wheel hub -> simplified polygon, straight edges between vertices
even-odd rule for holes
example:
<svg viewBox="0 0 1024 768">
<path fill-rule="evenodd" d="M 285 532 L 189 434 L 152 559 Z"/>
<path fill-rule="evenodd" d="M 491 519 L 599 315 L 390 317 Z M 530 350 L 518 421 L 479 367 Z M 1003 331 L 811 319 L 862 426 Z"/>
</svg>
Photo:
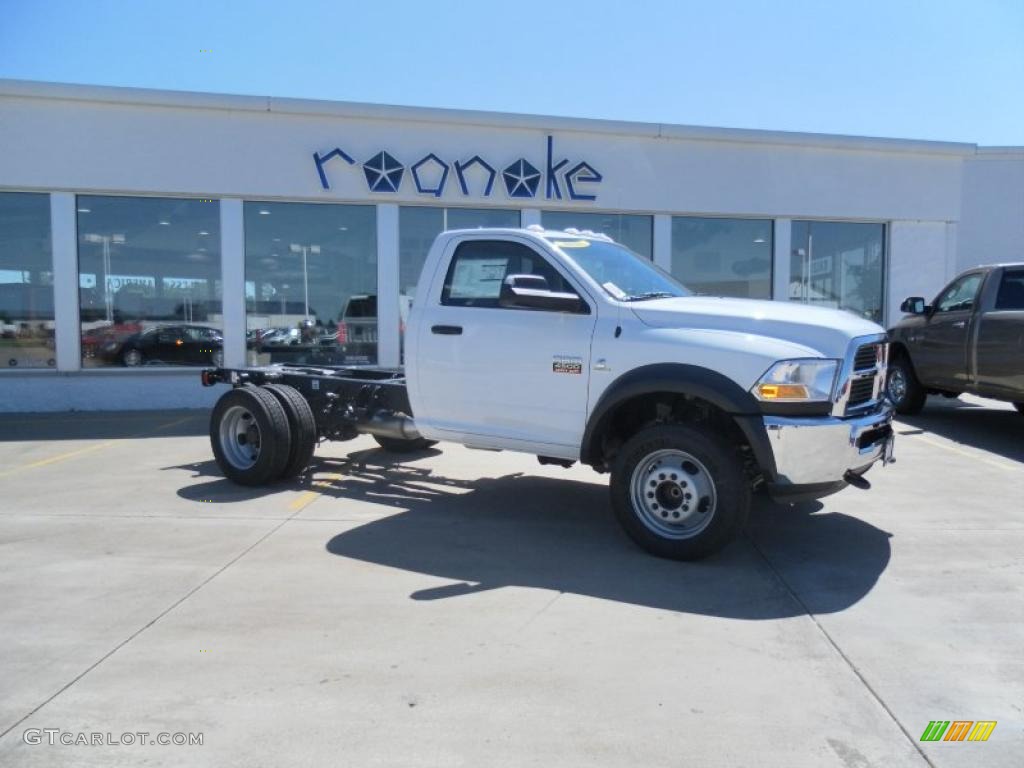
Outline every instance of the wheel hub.
<svg viewBox="0 0 1024 768">
<path fill-rule="evenodd" d="M 888 386 L 890 397 L 895 402 L 902 400 L 906 393 L 906 379 L 903 371 L 898 368 L 894 368 L 890 373 Z"/>
<path fill-rule="evenodd" d="M 259 427 L 251 412 L 240 406 L 233 406 L 227 410 L 221 420 L 219 434 L 220 445 L 225 459 L 238 469 L 246 469 L 253 466 L 259 457 L 261 446 L 261 437 Z"/>
<path fill-rule="evenodd" d="M 654 452 L 636 465 L 631 482 L 632 500 L 634 509 L 645 526 L 661 537 L 679 539 L 691 538 L 704 530 L 713 518 L 717 499 L 714 483 L 706 467 L 689 453 L 674 448 Z"/>
</svg>

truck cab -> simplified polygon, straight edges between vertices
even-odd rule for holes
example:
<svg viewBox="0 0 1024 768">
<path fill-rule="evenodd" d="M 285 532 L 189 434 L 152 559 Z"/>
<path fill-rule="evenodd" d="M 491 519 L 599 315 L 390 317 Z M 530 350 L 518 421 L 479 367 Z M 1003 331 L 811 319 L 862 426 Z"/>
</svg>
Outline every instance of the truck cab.
<svg viewBox="0 0 1024 768">
<path fill-rule="evenodd" d="M 900 307 L 907 315 L 888 331 L 894 352 L 888 387 L 891 399 L 900 413 L 913 414 L 922 410 L 928 393 L 954 397 L 965 392 L 1013 403 L 1024 413 L 1024 264 L 1007 264 L 972 268 L 955 277 L 930 304 L 918 296 L 907 298 Z"/>
</svg>

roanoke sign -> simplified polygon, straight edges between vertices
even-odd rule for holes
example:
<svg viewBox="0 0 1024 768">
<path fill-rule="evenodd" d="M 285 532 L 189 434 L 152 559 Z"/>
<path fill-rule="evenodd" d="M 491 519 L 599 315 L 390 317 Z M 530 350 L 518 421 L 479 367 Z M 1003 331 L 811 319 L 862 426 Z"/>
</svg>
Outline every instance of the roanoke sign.
<svg viewBox="0 0 1024 768">
<path fill-rule="evenodd" d="M 557 159 L 552 136 L 548 136 L 546 160 L 541 171 L 530 159 L 519 157 L 506 166 L 492 164 L 478 154 L 459 159 L 443 158 L 432 151 L 408 166 L 387 151 L 381 150 L 360 164 L 340 146 L 323 153 L 314 152 L 313 159 L 323 189 L 330 189 L 327 171 L 330 166 L 359 166 L 370 193 L 398 193 L 403 184 L 412 184 L 418 194 L 441 197 L 447 189 L 457 187 L 463 196 L 490 197 L 497 186 L 496 181 L 500 175 L 505 194 L 512 199 L 529 199 L 541 197 L 551 200 L 595 201 L 594 186 L 602 181 L 602 175 L 586 161 L 573 162 L 567 158 Z"/>
</svg>

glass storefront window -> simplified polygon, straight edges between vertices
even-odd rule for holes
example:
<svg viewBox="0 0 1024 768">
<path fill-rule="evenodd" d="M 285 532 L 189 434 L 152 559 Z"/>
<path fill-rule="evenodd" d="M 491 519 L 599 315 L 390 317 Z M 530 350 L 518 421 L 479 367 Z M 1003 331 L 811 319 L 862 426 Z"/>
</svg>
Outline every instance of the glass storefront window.
<svg viewBox="0 0 1024 768">
<path fill-rule="evenodd" d="M 223 358 L 219 202 L 210 200 L 95 196 L 77 196 L 77 213 L 82 359 L 83 367 L 158 365 L 219 365 Z"/>
<path fill-rule="evenodd" d="M 672 249 L 671 272 L 681 282 L 696 293 L 707 295 L 764 299 L 771 299 L 772 265 L 772 220 L 680 217 L 672 217 Z"/>
<path fill-rule="evenodd" d="M 377 262 L 376 211 L 373 205 L 248 202 L 244 204 L 245 238 L 245 281 L 247 320 L 247 353 L 250 364 L 299 363 L 338 365 L 375 363 L 377 359 Z"/>
<path fill-rule="evenodd" d="M 55 368 L 53 275 L 50 224 L 50 203 L 48 194 L 0 192 L 0 366 L 7 368 Z"/>
<path fill-rule="evenodd" d="M 636 253 L 649 258 L 653 258 L 653 218 L 649 215 L 615 214 L 578 211 L 542 211 L 542 223 L 545 228 L 559 230 L 574 228 L 581 230 L 588 230 L 607 235 Z"/>
<path fill-rule="evenodd" d="M 399 213 L 400 300 L 402 304 L 402 320 L 404 325 L 408 309 L 414 296 L 419 277 L 429 249 L 438 234 L 448 229 L 466 229 L 486 227 L 520 227 L 521 219 L 519 210 L 501 209 L 448 208 L 418 206 L 401 206 Z"/>
<path fill-rule="evenodd" d="M 845 309 L 879 323 L 883 321 L 884 224 L 813 221 L 793 221 L 792 226 L 792 244 L 789 291 L 790 300 L 828 307 Z"/>
</svg>

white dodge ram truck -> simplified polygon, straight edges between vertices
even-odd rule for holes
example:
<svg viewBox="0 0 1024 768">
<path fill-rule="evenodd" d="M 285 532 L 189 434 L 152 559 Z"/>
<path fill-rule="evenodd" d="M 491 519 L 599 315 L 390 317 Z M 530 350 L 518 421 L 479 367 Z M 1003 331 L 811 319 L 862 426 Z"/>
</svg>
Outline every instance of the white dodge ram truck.
<svg viewBox="0 0 1024 768">
<path fill-rule="evenodd" d="M 657 556 L 696 559 L 722 548 L 745 524 L 754 488 L 784 499 L 817 498 L 851 484 L 866 487 L 862 474 L 876 462 L 892 459 L 892 411 L 885 399 L 886 335 L 880 326 L 843 311 L 780 302 L 696 296 L 658 267 L 601 234 L 528 228 L 449 231 L 438 236 L 424 266 L 406 329 L 406 370 L 370 366 L 348 367 L 273 366 L 241 369 L 204 369 L 203 384 L 233 384 L 212 410 L 210 435 L 215 458 L 227 478 L 251 486 L 294 476 L 307 469 L 318 441 L 372 434 L 387 451 L 416 451 L 438 441 L 458 442 L 475 449 L 526 451 L 547 464 L 572 465 L 576 460 L 611 474 L 611 503 L 619 522 L 637 543 Z"/>
</svg>

